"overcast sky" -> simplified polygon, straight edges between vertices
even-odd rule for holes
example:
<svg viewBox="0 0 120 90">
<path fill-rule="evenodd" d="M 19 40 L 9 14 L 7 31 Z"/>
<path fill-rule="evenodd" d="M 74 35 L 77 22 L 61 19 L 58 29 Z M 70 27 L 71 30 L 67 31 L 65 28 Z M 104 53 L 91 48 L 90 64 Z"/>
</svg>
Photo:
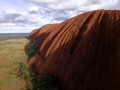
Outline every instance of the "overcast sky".
<svg viewBox="0 0 120 90">
<path fill-rule="evenodd" d="M 88 11 L 100 9 L 116 9 L 120 10 L 120 0 L 0 0 L 0 33 L 22 33 L 29 32 L 33 29 L 49 23 L 57 23 L 65 20 L 72 17 Z"/>
</svg>

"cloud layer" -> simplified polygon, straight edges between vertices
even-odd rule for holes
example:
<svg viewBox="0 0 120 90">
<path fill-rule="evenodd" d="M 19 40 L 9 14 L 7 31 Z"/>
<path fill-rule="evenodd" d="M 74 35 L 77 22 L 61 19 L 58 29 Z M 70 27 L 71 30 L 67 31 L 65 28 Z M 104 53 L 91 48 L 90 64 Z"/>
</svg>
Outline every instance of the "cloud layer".
<svg viewBox="0 0 120 90">
<path fill-rule="evenodd" d="M 23 0 L 25 1 L 33 3 L 39 6 L 40 5 L 44 7 L 50 8 L 53 9 L 69 9 L 82 10 L 89 11 L 89 10 L 104 9 L 120 9 L 120 0 Z"/>
<path fill-rule="evenodd" d="M 7 32 L 29 32 L 33 29 L 49 23 L 56 23 L 60 22 L 69 18 L 85 12 L 93 10 L 102 9 L 116 9 L 120 10 L 120 0 L 8 0 L 1 0 L 0 7 L 1 5 L 0 12 L 0 26 L 1 28 L 0 33 Z"/>
</svg>

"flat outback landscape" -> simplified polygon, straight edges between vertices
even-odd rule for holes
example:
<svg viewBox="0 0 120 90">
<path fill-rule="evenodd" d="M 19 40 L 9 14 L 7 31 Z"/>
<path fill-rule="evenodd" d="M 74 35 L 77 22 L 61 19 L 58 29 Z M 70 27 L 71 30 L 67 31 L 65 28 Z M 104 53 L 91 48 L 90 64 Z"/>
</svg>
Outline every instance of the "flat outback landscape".
<svg viewBox="0 0 120 90">
<path fill-rule="evenodd" d="M 19 66 L 17 66 L 19 62 L 24 62 L 27 58 L 26 53 L 25 55 L 24 48 L 25 46 L 28 42 L 28 40 L 22 36 L 14 37 L 16 36 L 0 36 L 0 90 L 23 90 L 23 80 L 21 80 L 17 78 L 16 77 L 16 68 Z"/>
</svg>

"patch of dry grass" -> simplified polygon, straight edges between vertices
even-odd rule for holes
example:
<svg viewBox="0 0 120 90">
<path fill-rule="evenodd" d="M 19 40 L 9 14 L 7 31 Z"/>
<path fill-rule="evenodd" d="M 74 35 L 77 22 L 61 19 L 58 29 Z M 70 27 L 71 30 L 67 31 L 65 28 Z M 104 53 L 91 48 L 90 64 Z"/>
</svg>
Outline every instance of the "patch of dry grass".
<svg viewBox="0 0 120 90">
<path fill-rule="evenodd" d="M 21 80 L 17 79 L 15 75 L 11 73 L 15 72 L 13 68 L 13 66 L 14 68 L 16 64 L 14 63 L 21 62 L 22 62 L 26 60 L 27 59 L 27 55 L 25 53 L 24 49 L 25 45 L 29 42 L 27 39 L 23 38 L 24 39 L 12 39 L 8 40 L 0 41 L 0 90 L 21 90 L 22 87 L 23 89 L 23 82 Z"/>
</svg>

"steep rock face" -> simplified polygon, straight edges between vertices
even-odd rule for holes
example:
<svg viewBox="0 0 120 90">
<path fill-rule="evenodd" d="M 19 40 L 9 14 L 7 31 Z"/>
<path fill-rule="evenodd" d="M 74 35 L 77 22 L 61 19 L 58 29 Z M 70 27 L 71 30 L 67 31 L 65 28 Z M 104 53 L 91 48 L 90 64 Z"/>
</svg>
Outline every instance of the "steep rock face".
<svg viewBox="0 0 120 90">
<path fill-rule="evenodd" d="M 62 90 L 120 90 L 120 10 L 96 10 L 98 11 L 93 11 L 85 13 L 67 20 L 63 22 L 58 24 L 46 25 L 41 28 L 34 33 L 31 33 L 30 38 L 32 35 L 32 40 L 36 40 L 36 41 L 39 45 L 39 47 L 38 51 L 31 59 L 28 64 L 34 67 L 34 69 L 38 75 L 52 75 L 56 76 L 61 84 L 61 86 Z"/>
<path fill-rule="evenodd" d="M 35 37 L 39 29 L 40 28 L 36 29 L 35 29 L 30 33 L 29 38 L 30 39 L 35 40 Z"/>
</svg>

